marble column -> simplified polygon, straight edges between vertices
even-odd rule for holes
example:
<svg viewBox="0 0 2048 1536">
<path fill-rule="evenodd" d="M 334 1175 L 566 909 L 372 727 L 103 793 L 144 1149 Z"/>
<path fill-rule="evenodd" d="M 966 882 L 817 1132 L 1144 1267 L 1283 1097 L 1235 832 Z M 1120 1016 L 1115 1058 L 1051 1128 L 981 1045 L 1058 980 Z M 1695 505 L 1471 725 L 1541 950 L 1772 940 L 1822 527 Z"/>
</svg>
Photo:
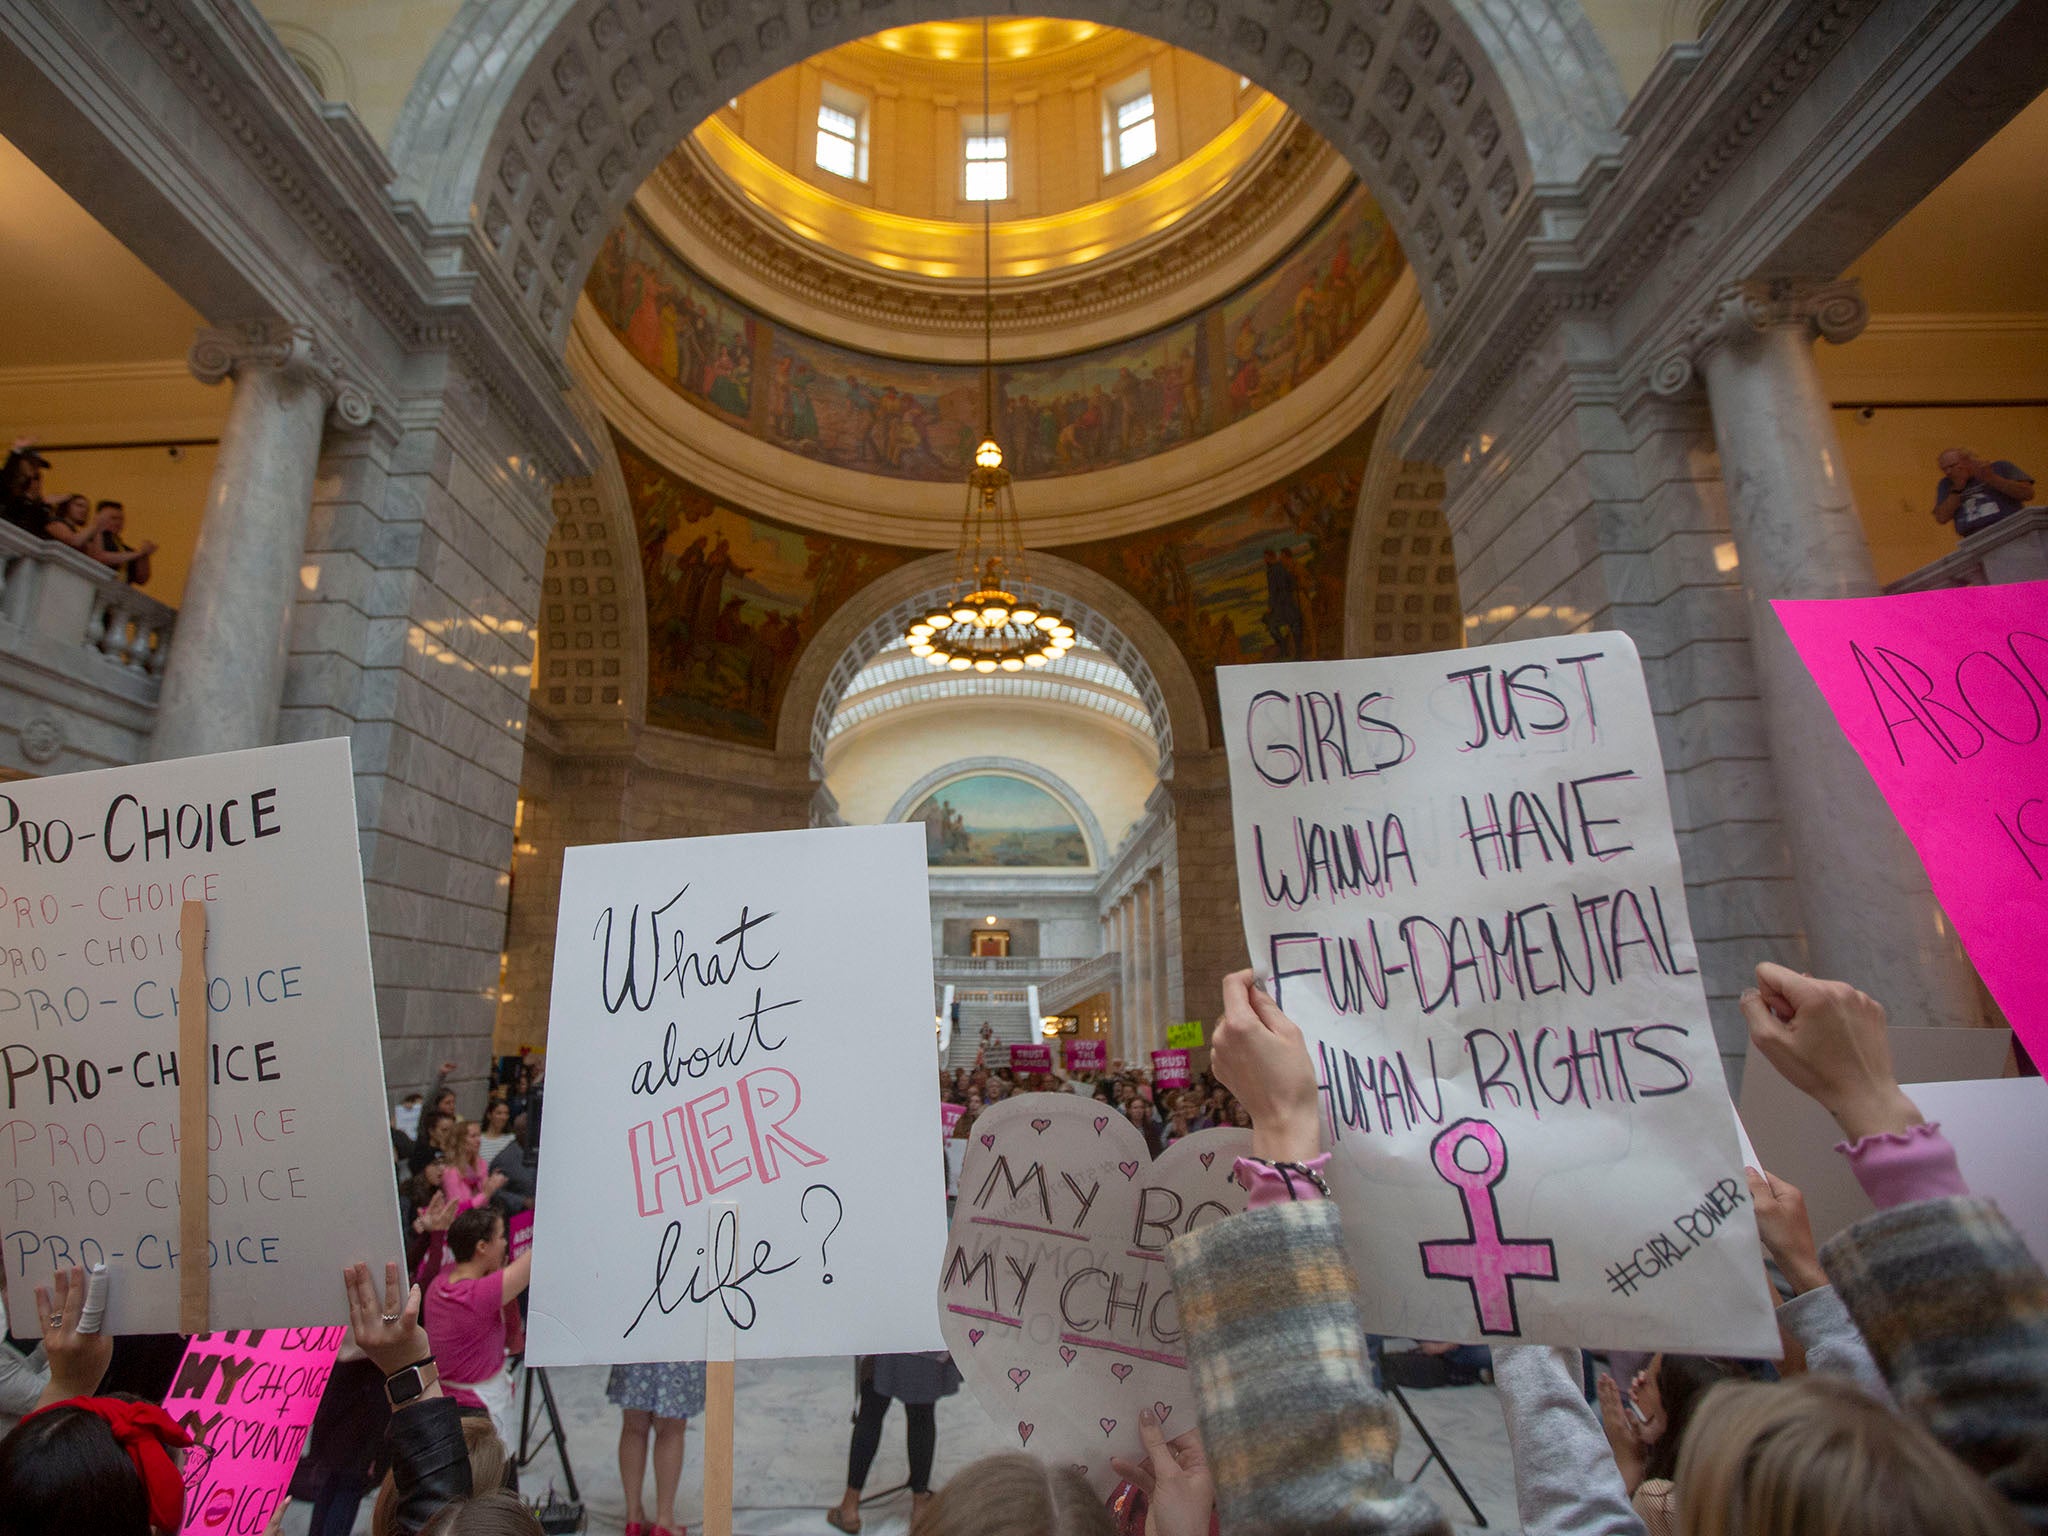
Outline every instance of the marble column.
<svg viewBox="0 0 2048 1536">
<path fill-rule="evenodd" d="M 1136 983 L 1136 959 L 1132 918 L 1133 902 L 1128 892 L 1118 903 L 1118 949 L 1120 956 L 1120 979 L 1118 1017 L 1119 1056 L 1129 1065 L 1133 1064 L 1135 1044 L 1137 1038 L 1136 1017 L 1138 998 Z"/>
<path fill-rule="evenodd" d="M 1153 1013 L 1156 1021 L 1155 1038 L 1159 1045 L 1165 1045 L 1164 1031 L 1169 1024 L 1176 1022 L 1169 1015 L 1169 1000 L 1163 871 L 1155 868 L 1147 877 L 1150 913 L 1149 942 L 1154 959 L 1153 972 Z"/>
<path fill-rule="evenodd" d="M 291 620 L 325 423 L 330 410 L 344 426 L 365 426 L 371 415 L 368 396 L 343 380 L 309 328 L 273 320 L 200 332 L 187 358 L 194 374 L 208 384 L 231 378 L 233 392 L 163 684 L 151 746 L 152 758 L 164 759 L 268 745 L 275 740 Z"/>
<path fill-rule="evenodd" d="M 1812 973 L 1848 980 L 1883 1001 L 1898 1024 L 1981 1024 L 1976 981 L 1916 856 L 1769 606 L 1771 600 L 1873 596 L 1879 589 L 1811 346 L 1817 335 L 1841 343 L 1860 333 L 1869 311 L 1854 283 L 1773 280 L 1737 284 L 1723 291 L 1694 328 L 1687 351 L 1665 360 L 1656 373 L 1659 391 L 1675 394 L 1695 371 L 1707 390 L 1741 576 L 1750 611 L 1752 653 L 1765 711 L 1780 816 L 1792 857 Z"/>
</svg>

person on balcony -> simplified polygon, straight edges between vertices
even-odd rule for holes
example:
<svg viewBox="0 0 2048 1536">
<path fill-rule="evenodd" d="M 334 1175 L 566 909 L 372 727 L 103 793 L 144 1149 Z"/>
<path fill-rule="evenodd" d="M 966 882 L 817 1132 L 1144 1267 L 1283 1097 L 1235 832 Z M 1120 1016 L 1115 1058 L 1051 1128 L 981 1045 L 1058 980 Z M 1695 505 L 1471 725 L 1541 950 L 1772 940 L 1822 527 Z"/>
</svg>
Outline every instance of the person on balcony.
<svg viewBox="0 0 2048 1536">
<path fill-rule="evenodd" d="M 2022 509 L 2035 495 L 2034 479 L 2010 461 L 1982 461 L 1968 448 L 1949 448 L 1937 457 L 1942 479 L 1938 482 L 1933 517 L 1940 524 L 1953 524 L 1959 537 L 1966 538 L 1998 523 Z"/>
<path fill-rule="evenodd" d="M 0 472 L 0 520 L 30 534 L 43 535 L 53 511 L 43 497 L 41 477 L 49 462 L 27 442 L 17 441 L 10 449 Z"/>
<path fill-rule="evenodd" d="M 151 573 L 151 557 L 158 547 L 154 541 L 144 540 L 137 546 L 129 546 L 121 537 L 125 524 L 125 509 L 119 501 L 103 500 L 96 506 L 94 518 L 95 530 L 82 548 L 90 557 L 122 574 L 128 585 L 140 587 L 149 581 Z"/>
</svg>

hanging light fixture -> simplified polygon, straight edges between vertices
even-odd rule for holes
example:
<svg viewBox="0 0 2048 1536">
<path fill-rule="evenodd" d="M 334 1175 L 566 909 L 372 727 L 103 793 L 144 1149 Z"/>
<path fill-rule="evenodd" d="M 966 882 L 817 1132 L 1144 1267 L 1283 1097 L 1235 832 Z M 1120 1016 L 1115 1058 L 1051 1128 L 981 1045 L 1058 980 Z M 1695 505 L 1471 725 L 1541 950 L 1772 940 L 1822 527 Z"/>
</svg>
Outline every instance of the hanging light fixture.
<svg viewBox="0 0 2048 1536">
<path fill-rule="evenodd" d="M 1029 583 L 1027 560 L 1010 476 L 994 431 L 992 248 L 991 200 L 984 198 L 984 351 L 982 433 L 968 478 L 967 496 L 953 576 L 952 597 L 906 630 L 904 642 L 931 665 L 957 671 L 1012 672 L 1043 666 L 1072 647 L 1076 631 L 1061 614 L 1023 600 L 1014 589 Z M 991 122 L 988 18 L 982 18 L 983 134 Z"/>
</svg>

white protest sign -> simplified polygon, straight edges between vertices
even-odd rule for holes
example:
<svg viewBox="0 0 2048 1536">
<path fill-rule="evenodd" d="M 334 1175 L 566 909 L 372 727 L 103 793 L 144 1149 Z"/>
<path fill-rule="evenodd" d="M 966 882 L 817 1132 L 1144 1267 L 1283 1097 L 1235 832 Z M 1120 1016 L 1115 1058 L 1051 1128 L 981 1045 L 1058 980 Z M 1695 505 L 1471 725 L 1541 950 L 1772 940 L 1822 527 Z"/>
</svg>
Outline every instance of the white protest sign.
<svg viewBox="0 0 2048 1536">
<path fill-rule="evenodd" d="M 1018 1095 L 983 1113 L 972 1127 L 938 1294 L 947 1346 L 985 1410 L 1025 1449 L 1050 1462 L 1074 1465 L 1104 1492 L 1117 1481 L 1110 1457 L 1143 1460 L 1138 1413 L 1150 1406 L 1169 1438 L 1195 1425 L 1196 1410 L 1165 1251 L 1174 1238 L 1245 1208 L 1246 1192 L 1230 1177 L 1235 1159 L 1250 1150 L 1249 1131 L 1217 1128 L 1175 1141 L 1155 1163 L 1141 1134 L 1109 1106 L 1062 1092 Z"/>
<path fill-rule="evenodd" d="M 1366 1325 L 1379 1333 L 1448 1340 L 1515 1339 L 1566 1345 L 1775 1356 L 1778 1345 L 1729 1102 L 1697 970 L 1655 730 L 1634 647 L 1624 634 L 1601 632 L 1420 656 L 1227 668 L 1218 672 L 1248 948 L 1269 993 L 1309 1034 Z"/>
<path fill-rule="evenodd" d="M 563 869 L 548 1040 L 548 1141 L 537 1188 L 527 1360 L 538 1365 L 704 1360 L 710 1314 L 731 1319 L 737 1359 L 938 1349 L 936 1308 L 921 1278 L 937 1272 L 945 1236 L 944 1158 L 932 1135 L 930 916 L 923 834 L 916 826 L 887 825 L 569 848 Z"/>
<path fill-rule="evenodd" d="M 1995 1200 L 2038 1262 L 2048 1265 L 2048 1184 L 2041 1172 L 2048 1164 L 2048 1083 L 2032 1076 L 1990 1080 L 1908 1083 L 1903 1090 L 1927 1119 L 1938 1124 L 1956 1152 L 1959 1170 L 1971 1194 Z"/>
<path fill-rule="evenodd" d="M 402 1257 L 358 849 L 349 744 L 338 738 L 13 783 L 0 792 L 0 1052 L 6 1083 L 0 1106 L 0 1231 L 14 1332 L 35 1335 L 33 1286 L 62 1264 L 105 1262 L 113 1273 L 106 1327 L 112 1333 L 175 1331 L 179 1320 L 179 1073 L 202 1069 L 208 1078 L 211 1322 L 222 1330 L 345 1323 L 341 1267 Z M 211 1059 L 198 1065 L 178 1060 L 181 904 L 204 900 Z"/>
</svg>

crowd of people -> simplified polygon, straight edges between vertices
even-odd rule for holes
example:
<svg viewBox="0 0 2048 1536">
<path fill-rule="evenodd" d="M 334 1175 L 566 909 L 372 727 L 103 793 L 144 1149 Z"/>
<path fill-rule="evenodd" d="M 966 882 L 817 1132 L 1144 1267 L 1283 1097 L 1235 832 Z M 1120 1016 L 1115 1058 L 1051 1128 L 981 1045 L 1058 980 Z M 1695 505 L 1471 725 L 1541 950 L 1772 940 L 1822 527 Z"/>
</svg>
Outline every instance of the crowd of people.
<svg viewBox="0 0 2048 1536">
<path fill-rule="evenodd" d="M 1742 1003 L 1755 1049 L 1835 1119 L 1843 1153 L 1877 1211 L 1816 1249 L 1799 1191 L 1761 1169 L 1748 1174 L 1786 1350 L 1781 1364 L 1658 1354 L 1625 1373 L 1614 1360 L 1588 1395 L 1579 1350 L 1498 1344 L 1491 1353 L 1523 1529 L 1535 1536 L 1999 1536 L 2048 1531 L 2048 1277 L 1994 1203 L 1970 1195 L 1940 1127 L 1926 1121 L 1892 1074 L 1883 1008 L 1855 988 L 1765 963 Z M 863 1487 L 891 1401 L 911 1412 L 915 1536 L 1196 1536 L 1309 1532 L 1412 1536 L 1450 1528 L 1426 1491 L 1392 1471 L 1399 1428 L 1378 1380 L 1342 1231 L 1345 1221 L 1326 1193 L 1319 1090 L 1301 1032 L 1244 972 L 1226 978 L 1209 1077 L 1163 1093 L 1143 1073 L 1115 1066 L 1095 1080 L 1047 1082 L 981 1064 L 941 1079 L 963 1122 L 1013 1091 L 1077 1091 L 1117 1105 L 1154 1141 L 1248 1120 L 1251 1152 L 1236 1163 L 1247 1209 L 1178 1238 L 1169 1255 L 1199 1423 L 1173 1439 L 1143 1413 L 1143 1460 L 1116 1463 L 1123 1482 L 1105 1503 L 1072 1469 L 1016 1452 L 986 1458 L 930 1489 L 931 1404 L 960 1385 L 945 1357 L 880 1357 L 864 1370 L 845 1498 L 826 1517 L 840 1531 L 858 1531 Z M 351 1333 L 303 1462 L 317 1536 L 349 1529 L 363 1494 L 382 1478 L 371 1527 L 377 1536 L 528 1536 L 541 1526 L 513 1489 L 506 1393 L 529 1257 L 510 1255 L 509 1216 L 530 1200 L 543 1097 L 538 1072 L 524 1064 L 502 1076 L 482 1125 L 463 1118 L 445 1087 L 418 1103 L 418 1135 L 394 1125 L 394 1158 L 415 1240 L 412 1275 L 355 1264 L 345 1276 Z M 70 1269 L 36 1286 L 37 1353 L 0 1373 L 0 1405 L 26 1414 L 0 1443 L 0 1536 L 146 1536 L 180 1529 L 189 1434 L 145 1396 L 109 1388 L 116 1341 L 86 1325 L 84 1272 Z M 684 1424 L 703 1408 L 702 1367 L 658 1364 L 614 1370 L 610 1395 L 625 1410 L 619 1455 L 632 1536 L 681 1532 L 674 1513 Z M 651 1520 L 642 1487 L 651 1451 L 656 1482 Z"/>
<path fill-rule="evenodd" d="M 992 1105 L 1019 1093 L 1071 1092 L 1115 1107 L 1141 1133 L 1155 1158 L 1167 1146 L 1193 1133 L 1218 1126 L 1251 1127 L 1249 1112 L 1211 1072 L 1194 1073 L 1186 1087 L 1157 1088 L 1151 1070 L 1113 1061 L 1107 1070 L 1064 1073 L 1015 1072 L 1006 1065 L 994 1065 L 991 1058 L 1006 1048 L 993 1045 L 993 1032 L 986 1032 L 972 1068 L 958 1068 L 939 1074 L 940 1101 L 962 1108 L 951 1133 L 955 1139 L 968 1140 L 975 1120 Z"/>
<path fill-rule="evenodd" d="M 151 558 L 158 546 L 151 540 L 132 546 L 125 539 L 125 507 L 118 500 L 104 499 L 95 502 L 84 493 L 46 494 L 42 480 L 51 462 L 29 442 L 16 440 L 0 468 L 0 519 L 28 534 L 60 542 L 118 574 L 131 585 L 141 586 L 151 578 Z"/>
</svg>

